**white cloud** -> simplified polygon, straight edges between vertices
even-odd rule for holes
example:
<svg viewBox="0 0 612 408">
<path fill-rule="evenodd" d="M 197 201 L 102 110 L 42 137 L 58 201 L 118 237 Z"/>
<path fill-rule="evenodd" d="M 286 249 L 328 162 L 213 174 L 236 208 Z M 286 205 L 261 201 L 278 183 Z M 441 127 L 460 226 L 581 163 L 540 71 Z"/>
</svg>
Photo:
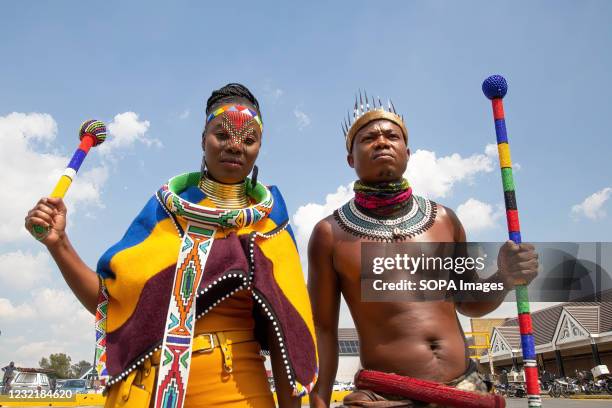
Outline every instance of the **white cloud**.
<svg viewBox="0 0 612 408">
<path fill-rule="evenodd" d="M 310 117 L 304 112 L 300 110 L 296 107 L 293 112 L 297 120 L 297 124 L 298 130 L 302 131 L 305 128 L 310 125 L 311 121 Z"/>
<path fill-rule="evenodd" d="M 485 147 L 485 154 L 490 157 L 493 158 L 498 158 L 498 149 L 497 144 L 491 143 L 492 144 L 487 144 Z"/>
<path fill-rule="evenodd" d="M 19 305 L 14 305 L 9 299 L 5 298 L 0 298 L 0 322 L 13 322 L 32 318 L 37 314 L 34 308 L 26 302 Z"/>
<path fill-rule="evenodd" d="M 443 197 L 447 197 L 450 193 L 454 185 L 459 182 L 472 182 L 474 176 L 480 173 L 493 171 L 493 163 L 490 156 L 486 152 L 490 150 L 488 146 L 485 150 L 485 154 L 474 154 L 465 158 L 456 153 L 438 158 L 435 152 L 424 150 L 418 150 L 411 155 L 405 175 L 416 193 L 432 199 Z"/>
<path fill-rule="evenodd" d="M 496 227 L 497 221 L 503 214 L 499 211 L 495 211 L 491 205 L 473 198 L 471 198 L 457 207 L 456 214 L 463 225 L 467 236 L 480 231 Z"/>
<path fill-rule="evenodd" d="M 89 313 L 70 290 L 66 289 L 41 288 L 33 291 L 31 303 L 36 310 L 38 315 L 42 317 L 45 321 L 52 322 L 51 331 L 56 339 L 66 338 L 66 340 L 75 339 L 90 340 L 94 332 L 94 325 L 95 319 L 93 315 Z"/>
<path fill-rule="evenodd" d="M 12 344 L 10 350 L 0 350 L 0 361 L 11 360 L 27 362 L 27 365 L 36 365 L 40 358 L 52 353 L 63 352 L 78 360 L 85 359 L 89 361 L 93 352 L 94 342 L 94 318 L 78 301 L 72 292 L 67 289 L 38 288 L 30 292 L 30 298 L 19 305 L 14 305 L 7 299 L 0 298 L 0 321 L 3 327 L 3 335 L 14 333 L 23 333 L 18 336 L 12 337 L 6 337 L 3 341 Z"/>
<path fill-rule="evenodd" d="M 324 204 L 310 203 L 299 207 L 292 218 L 292 225 L 294 229 L 299 250 L 303 260 L 306 260 L 306 252 L 309 238 L 313 229 L 317 222 L 329 215 L 336 209 L 348 201 L 353 195 L 352 183 L 346 186 L 339 186 L 335 193 L 327 194 Z"/>
<path fill-rule="evenodd" d="M 183 120 L 188 118 L 190 114 L 190 110 L 186 109 L 181 113 L 179 115 L 179 119 Z"/>
<path fill-rule="evenodd" d="M 49 262 L 51 257 L 45 252 L 39 252 L 35 254 L 18 250 L 14 252 L 0 254 L 0 284 L 4 289 L 19 290 L 28 290 L 49 280 L 51 270 Z"/>
<path fill-rule="evenodd" d="M 273 85 L 273 81 L 267 79 L 264 83 L 263 88 L 263 92 L 266 98 L 270 99 L 273 103 L 277 101 L 281 98 L 284 93 L 284 90 L 280 88 Z"/>
<path fill-rule="evenodd" d="M 607 187 L 594 193 L 583 200 L 582 203 L 574 205 L 572 208 L 572 214 L 579 216 L 583 216 L 593 220 L 604 218 L 606 216 L 606 212 L 603 207 L 612 194 L 612 187 Z"/>
<path fill-rule="evenodd" d="M 67 342 L 58 341 L 54 339 L 55 340 L 24 342 L 12 351 L 10 355 L 11 361 L 15 361 L 15 366 L 37 367 L 42 357 L 47 357 L 51 354 L 63 352 L 69 355 L 71 354 Z M 71 356 L 71 362 L 75 364 L 74 356 Z M 76 360 L 77 363 L 80 360 Z"/>
<path fill-rule="evenodd" d="M 10 193 L 10 199 L 4 200 L 0 214 L 0 242 L 13 242 L 29 237 L 23 226 L 27 211 L 34 206 L 40 197 L 48 195 L 68 163 L 69 158 L 54 151 L 53 146 L 57 133 L 57 124 L 50 115 L 38 113 L 12 113 L 5 116 L 0 116 L 0 140 L 2 144 L 0 151 L 0 184 L 5 192 Z M 100 166 L 88 170 L 78 176 L 71 187 L 67 204 L 71 213 L 81 204 L 100 205 L 100 190 L 107 178 L 106 170 Z"/>
<path fill-rule="evenodd" d="M 111 123 L 108 124 L 107 129 L 109 134 L 107 140 L 98 147 L 99 152 L 104 155 L 108 156 L 118 149 L 124 149 L 133 147 L 137 143 L 141 143 L 148 147 L 152 146 L 161 147 L 162 145 L 160 141 L 156 139 L 150 138 L 145 135 L 150 126 L 149 120 L 140 120 L 138 114 L 134 112 L 125 112 L 116 115 Z"/>
<path fill-rule="evenodd" d="M 274 88 L 276 89 L 272 89 L 270 93 L 273 99 L 279 99 L 284 93 L 284 91 L 283 90 L 279 88 Z"/>
<path fill-rule="evenodd" d="M 35 140 L 49 142 L 54 140 L 57 132 L 57 124 L 51 115 L 38 113 L 20 113 L 14 112 L 0 118 L 0 135 L 2 135 L 3 147 L 9 147 L 13 149 L 19 148 L 22 144 L 19 139 L 21 138 L 27 141 Z M 18 137 L 13 136 L 18 135 Z"/>
</svg>

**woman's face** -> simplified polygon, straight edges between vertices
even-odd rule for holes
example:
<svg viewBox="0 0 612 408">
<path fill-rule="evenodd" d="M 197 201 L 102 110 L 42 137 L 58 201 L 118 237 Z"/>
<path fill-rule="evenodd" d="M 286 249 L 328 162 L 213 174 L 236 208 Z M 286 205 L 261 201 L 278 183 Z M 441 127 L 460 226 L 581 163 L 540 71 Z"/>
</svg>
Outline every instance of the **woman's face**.
<svg viewBox="0 0 612 408">
<path fill-rule="evenodd" d="M 206 126 L 202 141 L 202 145 L 208 173 L 216 180 L 222 183 L 230 184 L 242 182 L 252 170 L 260 149 L 262 136 L 259 124 L 249 115 L 239 112 L 224 112 L 209 122 Z M 223 106 L 235 104 L 246 106 L 255 112 L 254 106 L 242 101 L 237 101 L 220 104 L 212 108 L 213 111 Z"/>
</svg>

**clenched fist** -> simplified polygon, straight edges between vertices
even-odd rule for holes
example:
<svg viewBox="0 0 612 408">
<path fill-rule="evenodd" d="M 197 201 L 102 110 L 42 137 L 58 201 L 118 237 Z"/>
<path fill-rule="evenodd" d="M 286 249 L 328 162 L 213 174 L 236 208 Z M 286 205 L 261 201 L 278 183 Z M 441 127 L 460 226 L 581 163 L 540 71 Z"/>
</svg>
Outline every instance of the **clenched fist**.
<svg viewBox="0 0 612 408">
<path fill-rule="evenodd" d="M 37 225 L 45 228 L 49 227 L 49 233 L 40 241 L 48 247 L 52 246 L 59 242 L 65 235 L 66 219 L 67 210 L 62 198 L 52 198 L 41 198 L 34 208 L 30 210 L 25 218 L 25 227 L 34 237 L 33 227 Z"/>
<path fill-rule="evenodd" d="M 517 244 L 512 241 L 507 241 L 500 249 L 497 260 L 499 277 L 503 280 L 506 288 L 511 289 L 516 285 L 527 285 L 536 277 L 539 265 L 538 256 L 533 245 L 525 243 Z"/>
</svg>

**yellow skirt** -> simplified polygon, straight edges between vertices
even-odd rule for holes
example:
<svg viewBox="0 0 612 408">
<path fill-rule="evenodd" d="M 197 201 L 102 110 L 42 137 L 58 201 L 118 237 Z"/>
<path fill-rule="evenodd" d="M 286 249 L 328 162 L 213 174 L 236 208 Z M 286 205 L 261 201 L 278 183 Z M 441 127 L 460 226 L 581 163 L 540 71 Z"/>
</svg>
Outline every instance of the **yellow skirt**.
<svg viewBox="0 0 612 408">
<path fill-rule="evenodd" d="M 212 351 L 205 353 L 194 353 L 191 360 L 190 372 L 184 408 L 207 407 L 252 408 L 270 408 L 275 406 L 272 394 L 269 387 L 264 365 L 264 358 L 259 354 L 261 346 L 255 341 L 231 344 L 232 354 L 232 372 L 228 373 L 223 366 L 223 356 L 219 347 L 215 347 Z M 157 371 L 159 364 L 159 351 L 149 359 L 146 359 L 143 365 L 131 373 L 126 379 L 115 384 L 110 388 L 105 404 L 105 408 L 118 408 L 122 407 L 137 408 L 154 407 L 154 393 Z"/>
</svg>

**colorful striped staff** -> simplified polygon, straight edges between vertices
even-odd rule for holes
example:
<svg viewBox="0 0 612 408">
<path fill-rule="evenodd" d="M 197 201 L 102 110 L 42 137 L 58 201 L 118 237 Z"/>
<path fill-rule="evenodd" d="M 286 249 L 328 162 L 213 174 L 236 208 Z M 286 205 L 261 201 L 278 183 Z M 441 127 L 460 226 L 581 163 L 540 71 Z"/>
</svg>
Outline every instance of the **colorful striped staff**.
<svg viewBox="0 0 612 408">
<path fill-rule="evenodd" d="M 515 190 L 509 144 L 507 135 L 503 105 L 503 98 L 507 92 L 507 82 L 501 75 L 492 75 L 483 81 L 482 90 L 486 97 L 492 101 L 493 112 L 505 202 L 509 239 L 518 244 L 522 242 L 521 237 Z M 516 285 L 515 289 L 524 366 L 529 407 L 541 407 L 541 402 L 538 372 L 528 293 L 527 285 Z"/>
<path fill-rule="evenodd" d="M 96 146 L 104 142 L 107 134 L 106 127 L 103 122 L 95 120 L 88 120 L 82 123 L 79 133 L 80 144 L 73 155 L 64 172 L 57 183 L 50 196 L 53 197 L 63 198 L 66 193 L 91 147 Z M 49 228 L 37 225 L 32 228 L 33 235 L 39 240 L 43 240 L 49 232 Z"/>
</svg>

